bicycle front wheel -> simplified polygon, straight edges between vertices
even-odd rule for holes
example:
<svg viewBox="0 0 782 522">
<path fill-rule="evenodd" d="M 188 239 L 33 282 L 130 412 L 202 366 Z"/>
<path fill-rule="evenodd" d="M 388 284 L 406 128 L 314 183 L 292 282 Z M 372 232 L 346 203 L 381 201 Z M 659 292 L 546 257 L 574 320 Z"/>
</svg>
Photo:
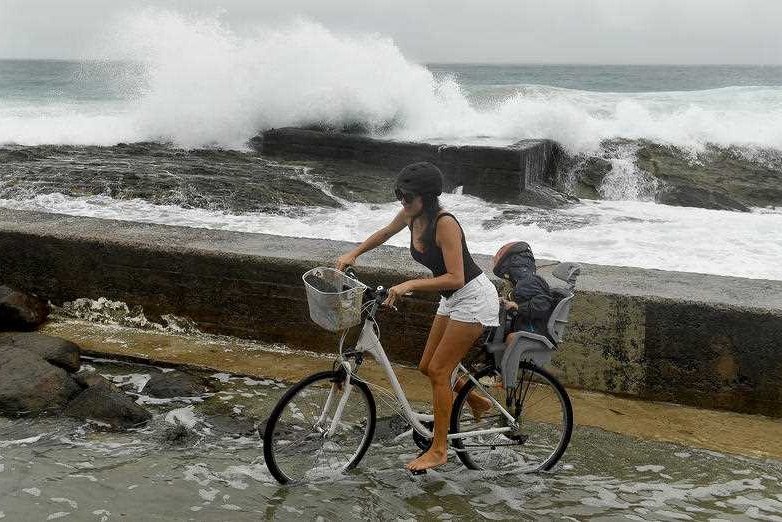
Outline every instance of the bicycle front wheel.
<svg viewBox="0 0 782 522">
<path fill-rule="evenodd" d="M 321 476 L 345 471 L 355 467 L 367 451 L 374 434 L 376 419 L 376 406 L 368 386 L 363 382 L 351 379 L 350 393 L 346 395 L 348 387 L 342 382 L 352 377 L 336 370 L 312 374 L 289 389 L 274 408 L 267 422 L 263 438 L 264 457 L 269 470 L 280 483 L 303 482 Z M 335 416 L 341 408 L 339 418 L 334 422 Z"/>
<path fill-rule="evenodd" d="M 469 469 L 481 469 L 502 472 L 527 472 L 550 470 L 562 456 L 570 440 L 573 424 L 571 403 L 563 386 L 546 371 L 530 363 L 521 362 L 516 383 L 507 388 L 501 381 L 498 371 L 493 368 L 486 368 L 475 376 L 485 393 L 469 379 L 455 400 L 451 420 L 451 433 L 473 431 L 507 427 L 512 425 L 505 415 L 494 405 L 485 411 L 478 407 L 474 416 L 470 401 L 479 406 L 486 403 L 487 394 L 494 398 L 518 423 L 518 429 L 507 432 L 453 439 L 452 443 L 460 459 Z"/>
</svg>

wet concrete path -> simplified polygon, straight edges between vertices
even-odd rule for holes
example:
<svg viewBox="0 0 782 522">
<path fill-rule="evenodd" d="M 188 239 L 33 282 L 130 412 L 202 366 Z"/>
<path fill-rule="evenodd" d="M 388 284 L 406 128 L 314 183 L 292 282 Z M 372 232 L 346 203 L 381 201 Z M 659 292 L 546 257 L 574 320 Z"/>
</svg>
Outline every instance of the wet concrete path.
<svg viewBox="0 0 782 522">
<path fill-rule="evenodd" d="M 179 366 L 185 365 L 251 376 L 257 378 L 273 378 L 287 382 L 295 382 L 315 372 L 332 369 L 334 354 L 294 351 L 283 345 L 273 345 L 225 336 L 206 335 L 195 331 L 189 323 L 162 331 L 152 328 L 125 328 L 114 324 L 114 319 L 102 317 L 113 323 L 103 325 L 72 319 L 50 321 L 43 332 L 71 340 L 96 356 L 131 359 L 144 362 L 153 361 Z M 569 394 L 573 403 L 576 425 L 589 426 L 627 435 L 754 457 L 782 459 L 782 419 L 694 408 L 667 403 L 642 401 L 582 390 L 570 389 Z M 428 382 L 416 369 L 395 364 L 395 371 L 410 400 L 430 401 L 431 391 Z M 378 366 L 368 357 L 359 373 L 370 382 L 389 388 L 388 382 Z"/>
<path fill-rule="evenodd" d="M 208 377 L 218 389 L 212 396 L 166 400 L 152 399 L 136 392 L 158 368 L 103 360 L 85 362 L 133 394 L 156 414 L 150 427 L 121 434 L 104 432 L 99 426 L 58 419 L 0 420 L 0 516 L 8 520 L 293 520 L 303 516 L 308 520 L 364 520 L 585 519 L 782 520 L 782 463 L 774 460 L 748 458 L 672 444 L 647 441 L 583 426 L 576 429 L 572 443 L 561 463 L 553 473 L 530 475 L 493 475 L 465 470 L 454 457 L 440 470 L 419 478 L 409 475 L 402 466 L 418 452 L 411 439 L 391 442 L 398 431 L 386 417 L 368 454 L 357 470 L 347 475 L 329 477 L 307 486 L 279 487 L 263 464 L 260 440 L 253 431 L 288 385 L 271 379 L 260 380 L 212 372 Z M 252 419 L 248 422 L 231 424 L 231 417 Z"/>
<path fill-rule="evenodd" d="M 357 469 L 347 475 L 330 476 L 306 486 L 279 487 L 265 467 L 257 431 L 291 380 L 331 365 L 331 358 L 228 338 L 120 327 L 60 319 L 48 323 L 46 333 L 77 339 L 86 349 L 100 347 L 104 356 L 85 359 L 84 366 L 106 376 L 154 413 L 154 420 L 144 429 L 120 433 L 105 432 L 99 425 L 64 419 L 0 419 L 0 520 L 297 520 L 411 520 L 416 519 L 471 520 L 565 519 L 570 520 L 782 520 L 782 461 L 768 457 L 778 451 L 780 424 L 778 420 L 619 399 L 595 394 L 573 393 L 577 424 L 569 449 L 553 473 L 529 475 L 494 475 L 466 470 L 453 455 L 445 467 L 421 477 L 410 476 L 403 467 L 418 451 L 411 438 L 393 439 L 405 429 L 386 399 L 377 397 L 381 419 L 374 443 Z M 172 363 L 220 367 L 200 373 L 214 385 L 214 393 L 191 398 L 155 399 L 140 392 L 152 374 L 171 369 L 114 359 L 119 356 L 152 357 Z M 425 401 L 429 390 L 412 369 L 396 368 L 413 400 Z M 364 375 L 382 385 L 376 371 L 369 367 Z M 679 443 L 659 441 L 666 435 Z"/>
</svg>

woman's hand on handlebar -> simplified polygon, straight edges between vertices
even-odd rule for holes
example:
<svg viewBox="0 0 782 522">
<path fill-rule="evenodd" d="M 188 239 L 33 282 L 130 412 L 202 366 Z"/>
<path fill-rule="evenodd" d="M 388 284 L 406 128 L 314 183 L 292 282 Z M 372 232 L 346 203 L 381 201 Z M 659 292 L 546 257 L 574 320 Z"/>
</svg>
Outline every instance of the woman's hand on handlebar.
<svg viewBox="0 0 782 522">
<path fill-rule="evenodd" d="M 388 296 L 383 303 L 384 307 L 385 306 L 393 307 L 396 301 L 400 299 L 405 295 L 410 293 L 412 290 L 412 286 L 409 281 L 392 287 L 388 289 Z"/>
<path fill-rule="evenodd" d="M 346 253 L 339 257 L 336 261 L 336 266 L 337 270 L 344 271 L 347 267 L 355 265 L 357 256 L 353 255 L 350 253 Z"/>
</svg>

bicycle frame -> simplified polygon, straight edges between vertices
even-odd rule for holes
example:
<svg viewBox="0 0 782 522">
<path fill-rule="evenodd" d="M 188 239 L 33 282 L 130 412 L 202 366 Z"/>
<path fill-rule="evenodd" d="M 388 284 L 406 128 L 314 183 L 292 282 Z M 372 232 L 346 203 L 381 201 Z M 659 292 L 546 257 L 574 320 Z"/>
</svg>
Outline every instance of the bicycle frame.
<svg viewBox="0 0 782 522">
<path fill-rule="evenodd" d="M 391 385 L 398 402 L 401 407 L 405 417 L 415 431 L 427 439 L 431 439 L 434 435 L 422 422 L 427 421 L 432 421 L 434 416 L 415 412 L 409 402 L 375 331 L 375 315 L 380 304 L 376 299 L 363 324 L 360 335 L 353 353 L 369 353 L 383 369 Z M 447 439 L 461 439 L 484 435 L 509 432 L 518 430 L 518 423 L 496 399 L 488 393 L 481 383 L 460 363 L 454 370 L 454 376 L 458 373 L 465 374 L 508 420 L 509 426 L 451 434 L 447 434 Z M 344 407 L 350 394 L 352 386 L 347 378 L 343 386 L 343 394 L 340 400 L 328 430 L 328 435 L 333 434 L 337 427 Z M 325 404 L 323 414 L 315 425 L 320 427 L 332 405 L 335 386 L 330 392 Z M 349 361 L 342 359 L 342 340 L 340 346 L 340 363 L 349 376 L 354 372 Z M 452 377 L 452 384 L 456 380 Z"/>
</svg>

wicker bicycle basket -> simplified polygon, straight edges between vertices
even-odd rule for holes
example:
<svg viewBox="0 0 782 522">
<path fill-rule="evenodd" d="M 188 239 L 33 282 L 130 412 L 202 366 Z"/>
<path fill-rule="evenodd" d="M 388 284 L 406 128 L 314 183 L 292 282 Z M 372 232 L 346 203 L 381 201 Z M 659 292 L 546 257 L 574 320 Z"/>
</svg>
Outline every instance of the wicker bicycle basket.
<svg viewBox="0 0 782 522">
<path fill-rule="evenodd" d="M 334 332 L 338 332 L 359 324 L 361 320 L 361 311 L 363 294 L 367 287 L 358 281 L 333 268 L 325 267 L 318 267 L 306 272 L 302 277 L 305 285 L 308 305 L 311 319 L 322 328 Z"/>
</svg>

